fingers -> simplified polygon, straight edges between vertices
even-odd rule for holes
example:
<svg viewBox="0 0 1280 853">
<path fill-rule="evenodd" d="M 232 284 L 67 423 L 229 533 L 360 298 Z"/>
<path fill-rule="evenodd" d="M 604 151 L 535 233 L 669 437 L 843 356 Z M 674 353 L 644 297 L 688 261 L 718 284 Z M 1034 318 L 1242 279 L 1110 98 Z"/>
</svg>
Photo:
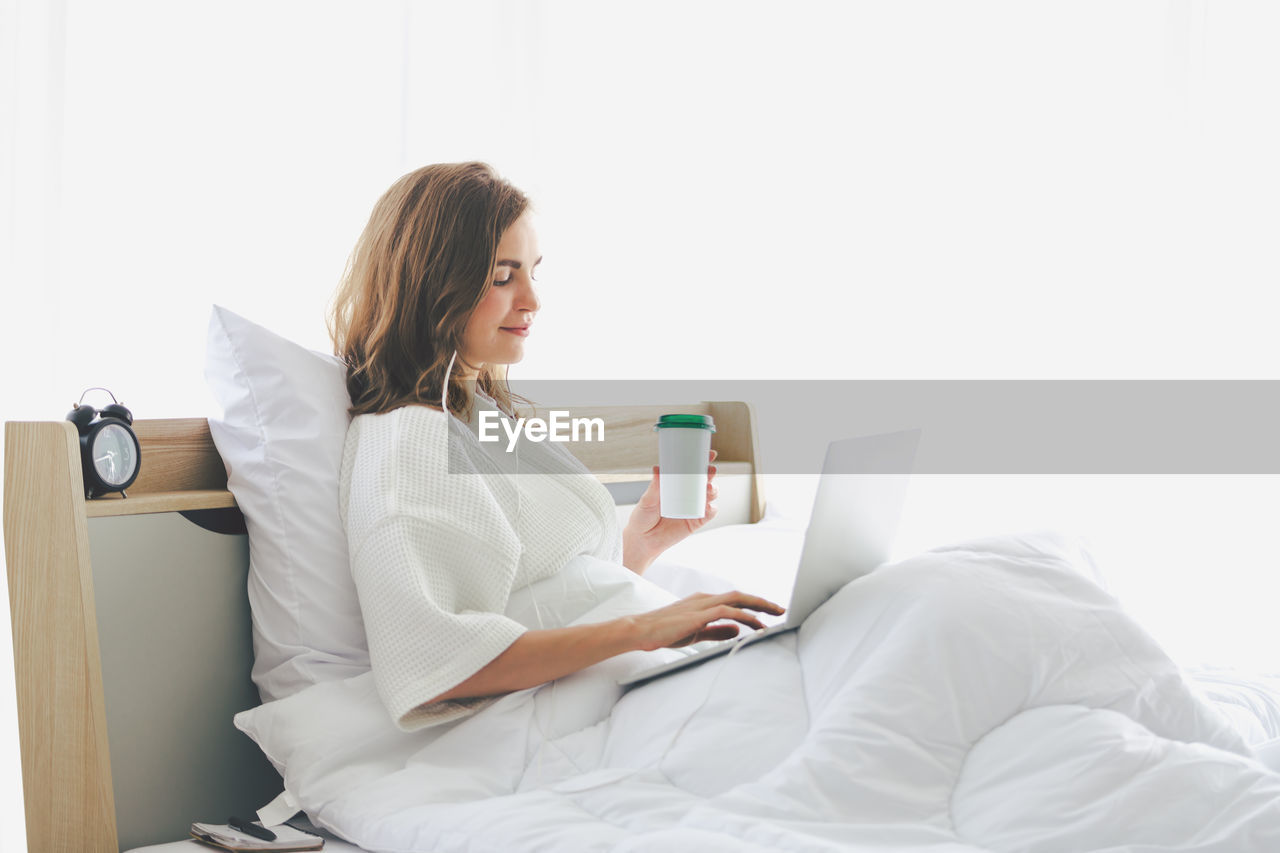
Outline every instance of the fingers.
<svg viewBox="0 0 1280 853">
<path fill-rule="evenodd" d="M 762 630 L 766 627 L 758 618 L 746 610 L 726 605 L 720 605 L 711 611 L 713 615 L 711 621 L 732 620 L 756 629 Z"/>
<path fill-rule="evenodd" d="M 717 625 L 705 626 L 682 638 L 670 644 L 670 648 L 678 648 L 700 642 L 715 640 L 727 640 L 736 637 L 739 632 L 738 626 L 731 623 L 722 623 Z"/>
<path fill-rule="evenodd" d="M 639 618 L 654 632 L 653 643 L 642 648 L 679 647 L 706 640 L 734 638 L 740 633 L 739 625 L 744 625 L 753 630 L 762 630 L 767 627 L 753 611 L 781 614 L 786 611 L 781 606 L 762 598 L 737 591 L 719 594 L 695 593 Z"/>
<path fill-rule="evenodd" d="M 724 624 L 716 625 L 712 623 L 737 622 L 755 629 L 763 629 L 767 627 L 754 615 L 746 610 L 723 604 L 718 604 L 705 607 L 688 615 L 699 624 L 695 632 L 705 631 L 714 627 L 718 630 L 724 630 Z M 734 636 L 738 632 L 735 625 L 734 630 L 728 636 Z"/>
<path fill-rule="evenodd" d="M 715 606 L 725 604 L 780 615 L 785 612 L 785 608 L 766 599 L 736 590 L 722 593 L 707 593 L 701 592 L 690 594 L 669 607 L 673 607 L 681 605 L 698 608 Z"/>
<path fill-rule="evenodd" d="M 734 590 L 714 596 L 719 599 L 718 603 L 747 608 L 780 616 L 786 609 L 775 603 L 761 597 Z"/>
<path fill-rule="evenodd" d="M 722 623 L 715 625 L 710 625 L 698 631 L 690 642 L 700 642 L 710 640 L 725 640 L 734 638 L 741 632 L 736 624 L 728 623 Z"/>
</svg>

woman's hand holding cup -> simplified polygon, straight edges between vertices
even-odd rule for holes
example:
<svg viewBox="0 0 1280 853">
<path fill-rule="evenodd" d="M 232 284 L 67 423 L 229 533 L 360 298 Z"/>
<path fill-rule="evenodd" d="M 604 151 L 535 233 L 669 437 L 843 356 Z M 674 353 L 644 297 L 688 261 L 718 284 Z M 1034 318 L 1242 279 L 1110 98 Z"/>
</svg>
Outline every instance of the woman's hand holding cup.
<svg viewBox="0 0 1280 853">
<path fill-rule="evenodd" d="M 689 536 L 716 516 L 718 510 L 712 503 L 718 495 L 718 489 L 713 482 L 717 467 L 708 463 L 704 496 L 705 506 L 700 518 L 671 518 L 661 514 L 662 487 L 660 466 L 652 466 L 652 478 L 648 488 L 633 509 L 623 534 L 623 565 L 641 574 L 661 553 Z M 712 449 L 708 453 L 709 463 L 714 461 L 718 452 Z"/>
</svg>

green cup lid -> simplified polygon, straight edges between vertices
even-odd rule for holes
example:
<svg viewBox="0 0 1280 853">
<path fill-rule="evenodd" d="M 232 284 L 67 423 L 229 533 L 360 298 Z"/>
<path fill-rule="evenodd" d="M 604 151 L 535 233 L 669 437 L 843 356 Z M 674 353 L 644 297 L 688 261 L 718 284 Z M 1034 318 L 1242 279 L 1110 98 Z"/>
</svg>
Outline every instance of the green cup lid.
<svg viewBox="0 0 1280 853">
<path fill-rule="evenodd" d="M 655 431 L 665 428 L 689 428 L 706 429 L 712 432 L 716 431 L 713 419 L 710 415 L 681 414 L 668 414 L 660 416 L 659 420 L 654 427 Z"/>
</svg>

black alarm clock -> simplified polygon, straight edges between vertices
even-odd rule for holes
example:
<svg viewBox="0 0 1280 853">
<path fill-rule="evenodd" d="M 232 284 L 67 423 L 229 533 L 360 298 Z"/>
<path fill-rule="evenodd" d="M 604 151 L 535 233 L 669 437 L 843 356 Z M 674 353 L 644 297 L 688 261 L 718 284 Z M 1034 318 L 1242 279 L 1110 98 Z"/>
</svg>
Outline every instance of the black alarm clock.
<svg viewBox="0 0 1280 853">
<path fill-rule="evenodd" d="M 80 438 L 82 469 L 86 499 L 92 499 L 113 492 L 120 492 L 123 497 L 127 497 L 124 491 L 136 480 L 140 469 L 140 444 L 132 428 L 133 417 L 130 411 L 118 402 L 112 393 L 104 388 L 90 388 L 85 391 L 65 418 L 76 425 Z M 82 404 L 84 395 L 93 390 L 103 390 L 112 397 L 113 402 L 99 410 Z"/>
</svg>

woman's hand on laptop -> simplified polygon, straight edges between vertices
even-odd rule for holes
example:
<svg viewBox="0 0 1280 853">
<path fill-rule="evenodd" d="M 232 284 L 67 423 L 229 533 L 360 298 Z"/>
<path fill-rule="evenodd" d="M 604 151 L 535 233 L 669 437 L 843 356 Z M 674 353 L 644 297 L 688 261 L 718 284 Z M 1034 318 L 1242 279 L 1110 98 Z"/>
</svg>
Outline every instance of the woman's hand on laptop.
<svg viewBox="0 0 1280 853">
<path fill-rule="evenodd" d="M 767 627 L 749 611 L 781 615 L 786 609 L 770 601 L 737 590 L 718 594 L 697 593 L 660 609 L 624 618 L 637 649 L 648 651 L 666 647 L 675 648 L 709 640 L 728 640 L 739 634 L 737 622 L 757 630 Z"/>
</svg>

